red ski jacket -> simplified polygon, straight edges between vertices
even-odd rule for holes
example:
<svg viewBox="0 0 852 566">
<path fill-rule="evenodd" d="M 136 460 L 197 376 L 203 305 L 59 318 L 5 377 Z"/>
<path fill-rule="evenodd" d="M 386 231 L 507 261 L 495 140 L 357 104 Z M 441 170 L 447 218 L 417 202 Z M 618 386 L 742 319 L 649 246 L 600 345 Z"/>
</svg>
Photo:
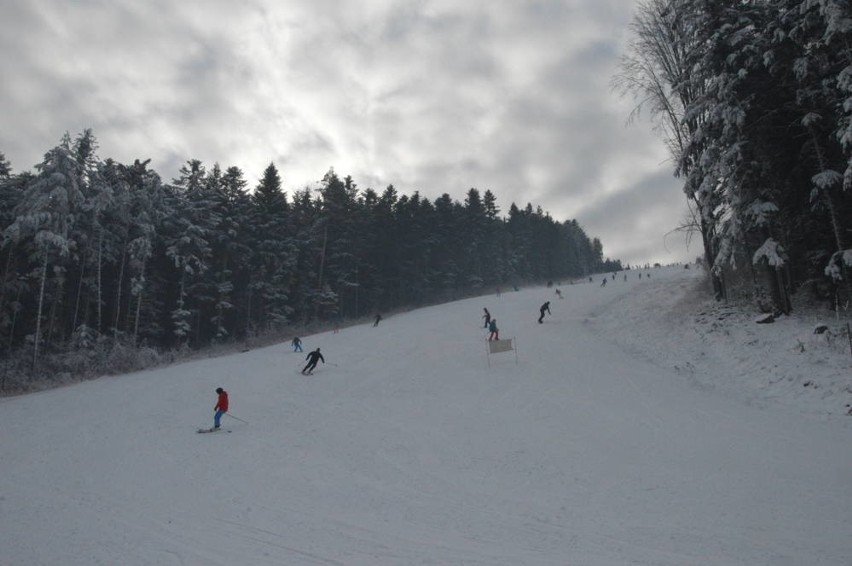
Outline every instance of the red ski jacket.
<svg viewBox="0 0 852 566">
<path fill-rule="evenodd" d="M 222 391 L 218 396 L 217 403 L 213 410 L 220 410 L 224 412 L 228 412 L 228 403 L 229 405 L 228 395 L 226 391 Z"/>
</svg>

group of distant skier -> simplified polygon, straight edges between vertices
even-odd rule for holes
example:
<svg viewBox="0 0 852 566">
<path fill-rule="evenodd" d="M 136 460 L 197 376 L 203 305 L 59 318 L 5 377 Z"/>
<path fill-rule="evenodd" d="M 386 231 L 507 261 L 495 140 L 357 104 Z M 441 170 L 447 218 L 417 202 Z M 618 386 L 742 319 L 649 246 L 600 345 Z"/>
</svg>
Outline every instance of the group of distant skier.
<svg viewBox="0 0 852 566">
<path fill-rule="evenodd" d="M 218 396 L 214 411 L 214 427 L 208 431 L 219 430 L 221 425 L 221 417 L 227 413 L 229 402 L 227 392 L 220 387 L 215 390 Z M 319 347 L 315 349 L 308 353 L 305 359 L 307 363 L 300 372 L 305 375 L 311 375 L 319 362 L 326 363 Z M 499 340 L 499 329 L 497 325 L 497 319 L 493 317 L 487 308 L 483 308 L 484 329 L 489 330 L 488 341 Z M 540 307 L 537 322 L 542 324 L 546 315 L 552 315 L 550 308 L 550 301 L 545 301 Z M 294 352 L 303 352 L 301 339 L 296 335 L 290 342 Z M 381 315 L 377 314 L 374 320 L 373 327 L 378 326 L 382 319 Z M 555 293 L 560 299 L 564 298 L 558 287 Z M 607 281 L 606 276 L 602 281 L 601 286 L 605 286 Z M 615 273 L 611 278 L 615 279 Z M 650 279 L 650 273 L 646 276 Z M 589 282 L 593 281 L 590 276 Z"/>
<path fill-rule="evenodd" d="M 221 419 L 227 412 L 229 408 L 229 399 L 227 391 L 220 387 L 215 390 L 217 396 L 217 400 L 214 409 L 214 426 L 210 429 L 200 429 L 199 432 L 211 432 L 220 430 L 221 426 Z M 317 366 L 319 362 L 326 363 L 319 347 L 316 349 L 308 353 L 306 359 L 308 363 L 301 371 L 302 374 L 311 375 L 313 371 Z M 294 352 L 302 352 L 302 346 L 300 337 L 294 337 L 291 342 Z"/>
<path fill-rule="evenodd" d="M 320 352 L 320 348 L 318 346 L 315 350 L 311 351 L 305 358 L 308 362 L 301 371 L 302 374 L 310 375 L 316 367 L 319 362 L 325 363 L 324 358 Z M 294 352 L 303 352 L 301 339 L 297 336 L 292 339 L 291 344 Z"/>
<path fill-rule="evenodd" d="M 605 277 L 601 281 L 601 287 L 605 287 L 609 278 Z M 623 273 L 623 279 L 625 282 L 629 279 L 627 273 Z M 616 272 L 611 274 L 611 280 L 615 280 L 616 276 Z M 638 279 L 642 279 L 643 275 L 640 271 L 638 274 Z M 645 273 L 645 277 L 649 279 L 651 278 L 650 273 Z M 589 283 L 592 283 L 593 280 L 592 277 L 589 277 Z"/>
<path fill-rule="evenodd" d="M 484 328 L 490 331 L 488 339 L 489 341 L 494 340 L 499 340 L 499 330 L 496 323 L 496 318 L 493 318 L 487 308 L 483 308 L 484 314 L 482 317 L 484 320 Z"/>
<path fill-rule="evenodd" d="M 487 308 L 483 308 L 484 313 L 481 318 L 484 319 L 484 324 L 483 328 L 489 330 L 489 335 L 487 339 L 489 341 L 499 340 L 499 330 L 496 317 L 493 317 Z M 540 315 L 538 319 L 538 323 L 542 324 L 545 314 L 552 314 L 550 310 L 550 302 L 546 301 L 540 308 Z M 557 292 L 557 295 L 562 299 L 561 292 Z"/>
</svg>

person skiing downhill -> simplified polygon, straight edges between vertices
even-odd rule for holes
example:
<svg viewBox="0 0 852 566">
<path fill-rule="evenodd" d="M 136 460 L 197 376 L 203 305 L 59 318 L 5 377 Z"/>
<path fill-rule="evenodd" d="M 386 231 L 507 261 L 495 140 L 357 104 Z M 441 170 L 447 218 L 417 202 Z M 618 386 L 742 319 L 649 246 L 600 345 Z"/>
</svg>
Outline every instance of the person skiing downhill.
<svg viewBox="0 0 852 566">
<path fill-rule="evenodd" d="M 214 408 L 215 412 L 214 419 L 214 429 L 219 429 L 221 417 L 228 411 L 229 402 L 228 393 L 222 388 L 220 387 L 215 390 L 218 395 L 217 402 Z"/>
<path fill-rule="evenodd" d="M 491 319 L 491 315 L 487 308 L 483 308 L 484 313 L 485 313 L 482 318 L 484 319 L 484 327 L 482 328 L 489 328 L 489 326 Z"/>
<path fill-rule="evenodd" d="M 545 311 L 547 314 L 551 314 L 549 307 L 550 301 L 546 301 L 540 308 L 540 316 L 538 320 L 538 323 L 543 323 L 543 319 L 545 315 Z"/>
<path fill-rule="evenodd" d="M 294 350 L 294 352 L 303 352 L 302 347 L 301 339 L 297 336 L 292 339 L 292 340 L 291 344 Z"/>
<path fill-rule="evenodd" d="M 490 341 L 495 340 L 499 340 L 499 330 L 496 324 L 496 318 L 490 319 L 489 326 L 490 334 L 488 340 Z"/>
<path fill-rule="evenodd" d="M 308 364 L 304 367 L 301 373 L 304 374 L 312 374 L 312 372 L 316 367 L 319 360 L 325 363 L 319 347 L 317 349 L 311 352 L 307 355 L 306 360 L 308 360 Z"/>
</svg>

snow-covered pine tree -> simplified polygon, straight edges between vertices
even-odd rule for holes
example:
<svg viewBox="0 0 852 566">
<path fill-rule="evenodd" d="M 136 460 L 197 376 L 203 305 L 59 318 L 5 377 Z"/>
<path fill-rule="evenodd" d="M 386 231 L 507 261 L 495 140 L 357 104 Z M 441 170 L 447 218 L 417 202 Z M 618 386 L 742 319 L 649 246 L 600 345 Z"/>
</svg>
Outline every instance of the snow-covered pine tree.
<svg viewBox="0 0 852 566">
<path fill-rule="evenodd" d="M 355 296 L 360 283 L 358 279 L 360 263 L 359 252 L 364 246 L 361 236 L 363 231 L 360 222 L 357 186 L 349 175 L 342 181 L 332 169 L 327 172 L 323 179 L 319 190 L 322 202 L 314 233 L 322 235 L 323 244 L 320 249 L 320 264 L 318 269 L 317 296 L 317 315 L 327 317 L 336 316 L 354 315 Z M 332 305 L 332 295 L 337 297 Z"/>
<path fill-rule="evenodd" d="M 136 160 L 132 165 L 123 167 L 123 176 L 128 181 L 129 197 L 129 206 L 126 219 L 129 223 L 126 249 L 130 295 L 126 309 L 127 315 L 125 324 L 119 324 L 119 311 L 116 312 L 116 327 L 132 333 L 134 343 L 138 343 L 140 332 L 158 342 L 163 339 L 158 323 L 157 311 L 152 301 L 147 301 L 148 308 L 143 309 L 147 296 L 154 294 L 147 292 L 150 286 L 148 275 L 149 265 L 156 249 L 162 244 L 161 239 L 165 232 L 163 223 L 175 213 L 170 208 L 173 201 L 168 195 L 160 177 L 156 172 L 148 169 L 149 161 Z"/>
<path fill-rule="evenodd" d="M 75 140 L 73 148 L 80 170 L 80 189 L 84 197 L 81 207 L 81 213 L 76 220 L 73 238 L 77 241 L 77 248 L 71 269 L 77 282 L 73 300 L 74 304 L 73 313 L 70 323 L 70 331 L 74 333 L 79 325 L 85 324 L 100 336 L 104 331 L 104 275 L 105 263 L 114 263 L 118 245 L 115 240 L 116 236 L 110 232 L 110 221 L 106 214 L 113 205 L 113 191 L 120 182 L 115 162 L 100 163 L 96 153 L 99 144 L 91 130 L 86 128 Z M 94 309 L 94 322 L 89 319 L 90 309 Z"/>
<path fill-rule="evenodd" d="M 42 162 L 36 166 L 38 173 L 26 186 L 20 202 L 14 211 L 15 219 L 5 231 L 3 236 L 14 242 L 30 241 L 32 245 L 29 263 L 34 268 L 32 275 L 37 281 L 37 310 L 34 318 L 33 349 L 33 372 L 37 366 L 42 338 L 43 313 L 46 300 L 60 300 L 62 292 L 62 280 L 60 276 L 55 277 L 56 287 L 48 290 L 49 267 L 52 263 L 56 265 L 55 274 L 61 274 L 62 262 L 71 252 L 72 243 L 69 239 L 69 234 L 84 197 L 80 189 L 80 167 L 72 151 L 70 137 L 66 134 L 60 144 L 47 152 Z"/>
<path fill-rule="evenodd" d="M 180 170 L 181 176 L 175 180 L 172 193 L 174 214 L 166 219 L 167 232 L 165 237 L 166 255 L 173 263 L 177 275 L 175 305 L 171 313 L 172 331 L 180 347 L 188 346 L 192 337 L 193 317 L 196 318 L 195 337 L 198 338 L 200 309 L 209 298 L 208 294 L 204 293 L 203 274 L 209 268 L 210 246 L 208 239 L 210 235 L 210 227 L 215 225 L 211 204 L 206 195 L 203 184 L 205 175 L 204 166 L 197 160 L 191 160 Z"/>
<path fill-rule="evenodd" d="M 627 52 L 621 57 L 619 73 L 613 78 L 613 86 L 623 94 L 632 94 L 637 104 L 630 118 L 636 117 L 644 110 L 648 111 L 675 164 L 674 174 L 684 179 L 684 189 L 691 219 L 687 226 L 695 226 L 701 234 L 705 260 L 711 267 L 715 262 L 717 251 L 717 196 L 711 184 L 705 184 L 702 175 L 692 173 L 699 164 L 698 153 L 700 149 L 696 136 L 705 117 L 696 103 L 706 90 L 707 82 L 705 75 L 695 75 L 693 67 L 707 51 L 708 39 L 701 21 L 693 12 L 702 10 L 697 4 L 683 0 L 646 0 L 640 4 L 631 26 L 632 35 Z M 711 273 L 715 296 L 724 296 L 724 284 L 718 273 Z"/>
<path fill-rule="evenodd" d="M 237 301 L 246 298 L 252 250 L 249 244 L 249 229 L 251 225 L 251 201 L 246 189 L 247 183 L 243 177 L 243 172 L 237 167 L 229 167 L 224 174 L 220 173 L 219 167 L 216 163 L 207 180 L 207 191 L 211 199 L 214 213 L 219 223 L 211 234 L 211 268 L 206 274 L 215 291 L 215 298 L 211 315 L 209 320 L 212 325 L 212 340 L 219 342 L 226 340 L 238 328 L 237 323 L 231 316 L 237 309 Z"/>
<path fill-rule="evenodd" d="M 9 302 L 7 298 L 13 293 L 13 280 L 17 280 L 12 273 L 15 246 L 12 241 L 5 237 L 3 232 L 14 221 L 14 211 L 21 199 L 26 181 L 22 180 L 20 176 L 13 176 L 11 163 L 6 159 L 5 155 L 0 151 L 0 252 L 2 259 L 0 263 L 0 336 L 4 336 L 11 325 L 11 313 L 6 309 Z"/>
<path fill-rule="evenodd" d="M 788 0 L 787 7 L 779 19 L 775 36 L 777 48 L 786 47 L 791 58 L 801 125 L 807 131 L 806 146 L 813 161 L 811 202 L 814 209 L 822 209 L 829 218 L 832 240 L 824 257 L 824 272 L 843 289 L 844 300 L 847 304 L 852 302 L 852 264 L 845 258 L 852 258 L 852 240 L 848 236 L 852 211 L 852 110 L 852 8 L 849 2 L 838 0 Z"/>
<path fill-rule="evenodd" d="M 292 312 L 290 304 L 289 287 L 296 268 L 296 255 L 289 225 L 289 207 L 286 194 L 283 190 L 280 174 L 274 164 L 270 163 L 266 168 L 262 177 L 252 196 L 253 210 L 249 238 L 252 256 L 249 314 L 250 326 L 266 331 L 279 327 L 287 322 Z"/>
<path fill-rule="evenodd" d="M 393 212 L 397 226 L 396 230 L 399 240 L 396 246 L 399 259 L 398 271 L 400 282 L 399 295 L 402 302 L 409 304 L 420 304 L 433 296 L 438 289 L 437 281 L 441 278 L 438 272 L 440 259 L 436 249 L 439 238 L 436 232 L 436 213 L 433 205 L 428 199 L 422 198 L 418 192 L 414 192 L 410 198 L 404 195 L 398 198 Z"/>
</svg>

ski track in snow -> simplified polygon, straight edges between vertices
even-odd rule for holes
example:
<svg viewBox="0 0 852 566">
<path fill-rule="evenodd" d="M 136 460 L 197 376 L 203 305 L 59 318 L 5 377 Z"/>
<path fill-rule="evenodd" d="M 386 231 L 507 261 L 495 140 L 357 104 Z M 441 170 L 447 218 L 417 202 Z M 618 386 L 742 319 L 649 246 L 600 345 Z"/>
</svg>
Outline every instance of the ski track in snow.
<svg viewBox="0 0 852 566">
<path fill-rule="evenodd" d="M 547 566 L 582 565 L 852 565 L 852 420 L 842 411 L 850 390 L 850 364 L 836 345 L 811 338 L 789 320 L 755 329 L 748 320 L 736 325 L 693 300 L 697 274 L 677 267 L 651 271 L 653 279 L 562 285 L 563 301 L 545 286 L 475 298 L 386 317 L 377 328 L 370 323 L 303 338 L 305 353 L 293 353 L 287 343 L 229 356 L 194 361 L 0 401 L 0 565 L 417 565 Z M 480 315 L 485 306 L 496 316 L 502 338 L 517 338 L 518 353 L 493 354 L 489 369 Z M 211 425 L 217 385 L 230 391 L 232 413 L 250 424 L 226 417 L 231 434 L 196 434 L 196 428 Z M 319 345 L 326 359 L 312 376 L 299 375 L 307 352 Z M 538 325 L 538 306 L 549 299 L 553 314 Z"/>
</svg>

